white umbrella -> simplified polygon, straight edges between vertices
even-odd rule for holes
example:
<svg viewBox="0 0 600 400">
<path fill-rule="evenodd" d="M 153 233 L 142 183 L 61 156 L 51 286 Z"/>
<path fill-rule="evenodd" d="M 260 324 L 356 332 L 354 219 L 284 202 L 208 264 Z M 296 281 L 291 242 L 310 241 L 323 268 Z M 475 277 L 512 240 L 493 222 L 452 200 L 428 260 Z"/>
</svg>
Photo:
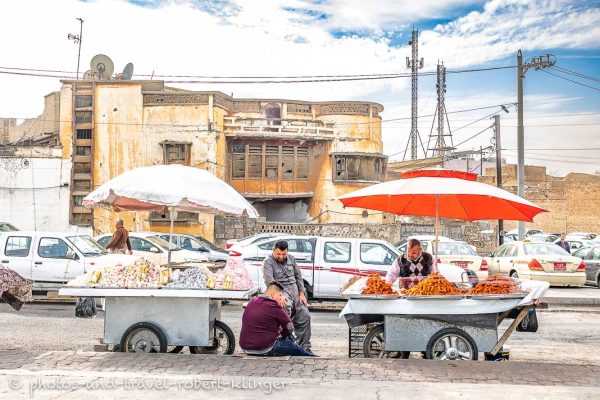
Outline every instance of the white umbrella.
<svg viewBox="0 0 600 400">
<path fill-rule="evenodd" d="M 97 207 L 112 209 L 116 211 L 163 211 L 165 207 L 169 210 L 170 218 L 170 234 L 173 235 L 174 212 L 183 211 L 237 215 L 244 215 L 256 219 L 259 215 L 255 208 L 240 194 L 228 184 L 207 171 L 197 168 L 174 164 L 136 168 L 126 172 L 110 180 L 93 191 L 84 198 L 83 205 L 90 208 Z M 168 262 L 170 266 L 171 253 L 169 247 Z"/>
</svg>

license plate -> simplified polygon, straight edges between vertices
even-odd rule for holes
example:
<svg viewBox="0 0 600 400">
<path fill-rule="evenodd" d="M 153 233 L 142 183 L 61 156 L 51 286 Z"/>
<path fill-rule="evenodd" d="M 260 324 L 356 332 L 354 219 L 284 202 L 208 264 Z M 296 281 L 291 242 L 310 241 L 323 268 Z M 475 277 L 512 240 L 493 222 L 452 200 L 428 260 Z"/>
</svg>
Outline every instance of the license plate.
<svg viewBox="0 0 600 400">
<path fill-rule="evenodd" d="M 467 268 L 468 267 L 468 263 L 466 262 L 454 262 L 455 265 L 463 268 Z"/>
<path fill-rule="evenodd" d="M 566 269 L 566 263 L 555 262 L 554 265 L 554 270 L 563 271 L 567 270 Z"/>
</svg>

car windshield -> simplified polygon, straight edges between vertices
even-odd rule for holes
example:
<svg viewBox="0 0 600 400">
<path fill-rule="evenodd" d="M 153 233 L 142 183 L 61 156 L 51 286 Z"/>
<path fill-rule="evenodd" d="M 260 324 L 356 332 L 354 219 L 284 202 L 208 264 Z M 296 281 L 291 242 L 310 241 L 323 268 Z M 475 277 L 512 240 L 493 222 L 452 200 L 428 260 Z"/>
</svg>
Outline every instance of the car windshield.
<svg viewBox="0 0 600 400">
<path fill-rule="evenodd" d="M 96 256 L 106 254 L 108 253 L 106 249 L 100 245 L 89 236 L 69 236 L 65 238 L 78 249 L 83 255 L 88 256 Z"/>
<path fill-rule="evenodd" d="M 471 247 L 464 243 L 456 242 L 440 242 L 438 246 L 438 255 L 463 255 L 474 256 L 478 254 L 474 251 Z"/>
<path fill-rule="evenodd" d="M 155 245 L 163 249 L 164 250 L 169 250 L 169 245 L 171 248 L 171 251 L 176 251 L 181 250 L 181 249 L 172 244 L 171 247 L 169 243 L 169 242 L 161 238 L 157 237 L 153 237 L 149 236 L 150 237 L 143 238 Z"/>
<path fill-rule="evenodd" d="M 536 243 L 525 243 L 524 246 L 524 250 L 526 255 L 571 255 L 565 250 L 559 246 L 554 244 Z"/>
<path fill-rule="evenodd" d="M 214 251 L 222 252 L 223 253 L 228 254 L 228 251 L 225 250 L 218 247 L 208 240 L 202 237 L 195 237 L 196 241 L 197 240 L 203 245 Z"/>
</svg>

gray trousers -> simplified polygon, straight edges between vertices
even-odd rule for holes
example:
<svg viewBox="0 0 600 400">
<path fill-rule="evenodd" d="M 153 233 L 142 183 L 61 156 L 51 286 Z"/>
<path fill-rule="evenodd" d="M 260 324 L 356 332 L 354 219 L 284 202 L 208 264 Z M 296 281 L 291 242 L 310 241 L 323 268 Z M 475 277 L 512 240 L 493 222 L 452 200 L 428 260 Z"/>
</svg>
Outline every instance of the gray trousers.
<svg viewBox="0 0 600 400">
<path fill-rule="evenodd" d="M 305 349 L 310 350 L 311 346 L 311 320 L 308 308 L 300 302 L 298 290 L 296 286 L 290 286 L 292 285 L 284 287 L 287 302 L 286 311 L 291 318 L 293 323 L 297 343 Z"/>
</svg>

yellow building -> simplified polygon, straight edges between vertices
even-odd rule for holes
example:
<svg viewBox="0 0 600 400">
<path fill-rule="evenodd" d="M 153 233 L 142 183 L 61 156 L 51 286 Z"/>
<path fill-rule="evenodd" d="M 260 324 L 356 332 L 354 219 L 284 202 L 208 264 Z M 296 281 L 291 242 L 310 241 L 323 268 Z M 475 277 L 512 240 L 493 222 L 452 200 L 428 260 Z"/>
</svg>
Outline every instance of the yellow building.
<svg viewBox="0 0 600 400">
<path fill-rule="evenodd" d="M 380 104 L 365 102 L 314 102 L 278 99 L 237 99 L 219 92 L 189 91 L 166 87 L 163 81 L 85 80 L 81 81 L 63 81 L 60 93 L 60 138 L 63 159 L 71 159 L 73 163 L 71 177 L 71 221 L 72 225 L 93 226 L 95 233 L 111 231 L 116 218 L 122 217 L 131 230 L 168 230 L 168 215 L 157 213 L 123 213 L 119 215 L 106 210 L 89 210 L 81 206 L 83 198 L 94 188 L 131 168 L 166 163 L 180 163 L 208 170 L 228 182 L 253 203 L 267 221 L 303 222 L 382 222 L 382 215 L 367 215 L 356 209 L 344 210 L 335 197 L 385 179 L 387 158 L 382 154 L 381 120 L 379 113 L 384 109 Z M 213 237 L 213 216 L 179 213 L 176 230 Z"/>
</svg>

